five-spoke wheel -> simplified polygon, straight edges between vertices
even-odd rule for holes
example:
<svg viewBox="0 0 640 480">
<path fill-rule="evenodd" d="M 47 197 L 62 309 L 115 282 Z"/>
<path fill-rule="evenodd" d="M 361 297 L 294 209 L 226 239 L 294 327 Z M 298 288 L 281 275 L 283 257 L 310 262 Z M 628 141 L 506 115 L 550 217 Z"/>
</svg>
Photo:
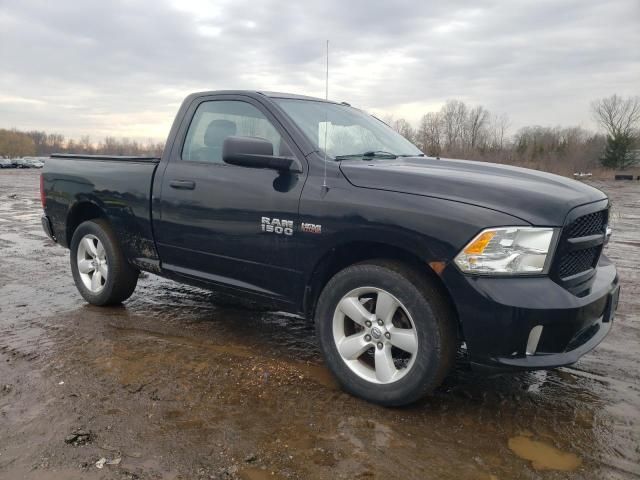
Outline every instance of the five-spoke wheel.
<svg viewBox="0 0 640 480">
<path fill-rule="evenodd" d="M 71 268 L 76 286 L 84 298 L 89 302 L 95 305 L 110 305 L 119 303 L 130 297 L 136 286 L 139 273 L 127 260 L 112 228 L 106 219 L 99 219 L 87 220 L 80 224 L 76 229 L 71 240 L 70 253 Z"/>
<path fill-rule="evenodd" d="M 80 241 L 77 251 L 77 264 L 79 273 L 83 283 L 87 289 L 94 293 L 98 293 L 103 289 L 108 277 L 108 263 L 105 250 L 103 245 L 97 237 L 91 234 L 87 234 Z"/>
<path fill-rule="evenodd" d="M 345 390 L 370 401 L 385 405 L 403 405 L 414 401 L 436 388 L 453 365 L 456 348 L 456 327 L 455 318 L 441 286 L 428 273 L 415 266 L 397 261 L 380 259 L 367 261 L 349 266 L 335 274 L 326 284 L 320 296 L 315 313 L 316 331 L 328 366 Z"/>
<path fill-rule="evenodd" d="M 387 291 L 373 287 L 361 287 L 347 293 L 339 302 L 333 317 L 333 334 L 338 352 L 349 368 L 359 376 L 369 381 L 379 383 L 389 383 L 397 381 L 409 372 L 413 365 L 418 346 L 418 336 L 412 319 L 406 308 L 397 298 Z"/>
</svg>

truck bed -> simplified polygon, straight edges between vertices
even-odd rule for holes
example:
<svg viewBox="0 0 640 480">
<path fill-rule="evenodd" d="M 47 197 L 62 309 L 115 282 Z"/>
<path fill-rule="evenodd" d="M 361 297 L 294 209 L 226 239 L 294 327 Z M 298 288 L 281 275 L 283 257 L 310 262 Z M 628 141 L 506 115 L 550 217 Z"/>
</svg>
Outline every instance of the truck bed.
<svg viewBox="0 0 640 480">
<path fill-rule="evenodd" d="M 153 178 L 160 159 L 153 157 L 59 154 L 53 154 L 45 164 L 42 176 L 43 188 L 46 199 L 45 211 L 50 220 L 53 233 L 60 244 L 68 246 L 72 241 L 69 234 L 94 205 L 106 214 L 127 256 L 134 263 L 157 263 L 158 257 L 153 239 L 151 224 L 151 205 Z"/>
</svg>

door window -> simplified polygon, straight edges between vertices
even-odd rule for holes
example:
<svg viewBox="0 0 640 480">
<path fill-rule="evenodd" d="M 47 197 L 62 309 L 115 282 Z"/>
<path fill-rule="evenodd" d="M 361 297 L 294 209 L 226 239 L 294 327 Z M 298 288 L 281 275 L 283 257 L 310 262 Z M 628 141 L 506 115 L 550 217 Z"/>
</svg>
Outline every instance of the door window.
<svg viewBox="0 0 640 480">
<path fill-rule="evenodd" d="M 273 145 L 274 154 L 281 155 L 290 152 L 283 139 L 267 118 L 255 107 L 247 102 L 237 101 L 210 101 L 201 103 L 195 113 L 186 137 L 182 153 L 183 160 L 213 163 L 223 163 L 222 156 L 223 141 L 230 136 L 239 136 L 258 137 L 270 141 Z"/>
</svg>

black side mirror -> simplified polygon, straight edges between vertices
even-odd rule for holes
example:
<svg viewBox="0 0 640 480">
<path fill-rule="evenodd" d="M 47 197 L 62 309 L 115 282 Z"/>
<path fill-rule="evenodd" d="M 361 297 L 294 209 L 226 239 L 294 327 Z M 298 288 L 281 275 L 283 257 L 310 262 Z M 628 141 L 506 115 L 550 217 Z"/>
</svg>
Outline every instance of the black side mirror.
<svg viewBox="0 0 640 480">
<path fill-rule="evenodd" d="M 273 156 L 273 144 L 267 140 L 257 137 L 229 136 L 224 140 L 223 147 L 222 158 L 225 163 L 252 168 L 261 168 L 274 169 L 280 171 L 299 171 L 296 160 L 292 157 Z"/>
</svg>

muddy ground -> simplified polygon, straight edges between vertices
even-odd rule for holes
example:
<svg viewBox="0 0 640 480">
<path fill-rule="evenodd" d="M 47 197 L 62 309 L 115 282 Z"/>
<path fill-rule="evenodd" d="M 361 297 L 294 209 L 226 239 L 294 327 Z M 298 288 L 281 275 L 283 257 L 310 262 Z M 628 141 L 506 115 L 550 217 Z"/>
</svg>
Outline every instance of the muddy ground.
<svg viewBox="0 0 640 480">
<path fill-rule="evenodd" d="M 140 280 L 136 293 L 122 308 L 95 308 L 84 303 L 73 285 L 66 251 L 46 239 L 39 226 L 38 171 L 0 171 L 0 479 L 209 479 L 476 479 L 639 478 L 640 470 L 640 183 L 597 183 L 614 201 L 614 237 L 607 254 L 618 263 L 624 289 L 613 331 L 598 348 L 571 367 L 552 371 L 500 376 L 474 374 L 461 362 L 436 394 L 409 408 L 385 410 L 340 392 L 323 365 L 310 324 L 293 316 L 220 305 L 212 294 L 148 275 Z"/>
</svg>

